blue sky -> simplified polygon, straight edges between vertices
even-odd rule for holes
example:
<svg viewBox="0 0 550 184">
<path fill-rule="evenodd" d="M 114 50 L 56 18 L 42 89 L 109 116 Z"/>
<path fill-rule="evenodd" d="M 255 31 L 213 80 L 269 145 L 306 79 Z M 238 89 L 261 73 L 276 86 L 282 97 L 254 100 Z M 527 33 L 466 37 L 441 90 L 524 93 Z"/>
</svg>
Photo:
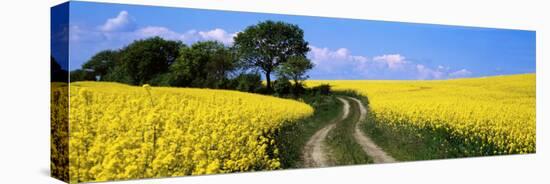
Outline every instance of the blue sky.
<svg viewBox="0 0 550 184">
<path fill-rule="evenodd" d="M 217 40 L 228 45 L 232 44 L 234 35 L 248 26 L 267 20 L 281 21 L 296 24 L 305 31 L 305 39 L 309 42 L 311 50 L 307 56 L 317 65 L 309 73 L 311 79 L 386 79 L 421 80 L 475 77 L 535 72 L 535 31 L 529 31 L 450 26 L 331 18 L 254 13 L 145 6 L 79 2 L 71 2 L 69 32 L 70 70 L 77 69 L 94 54 L 104 49 L 119 49 L 135 40 L 155 36 L 160 36 L 167 39 L 178 40 L 188 44 L 203 40 Z"/>
</svg>

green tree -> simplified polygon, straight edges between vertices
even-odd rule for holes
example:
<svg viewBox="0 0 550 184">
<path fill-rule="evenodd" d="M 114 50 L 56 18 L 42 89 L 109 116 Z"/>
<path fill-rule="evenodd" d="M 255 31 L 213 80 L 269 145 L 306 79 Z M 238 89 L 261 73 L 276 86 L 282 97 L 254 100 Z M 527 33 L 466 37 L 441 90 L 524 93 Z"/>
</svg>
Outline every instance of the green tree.
<svg viewBox="0 0 550 184">
<path fill-rule="evenodd" d="M 232 80 L 234 84 L 233 84 L 235 89 L 240 91 L 253 93 L 260 92 L 262 89 L 262 84 L 261 75 L 257 73 L 243 73 L 241 74 L 240 74 Z"/>
<path fill-rule="evenodd" d="M 120 63 L 117 64 L 114 70 L 119 73 L 115 75 L 110 75 L 111 80 L 122 82 L 128 82 L 134 85 L 140 85 L 148 83 L 153 79 L 167 72 L 170 66 L 178 57 L 179 53 L 179 49 L 183 44 L 178 41 L 173 41 L 165 40 L 159 37 L 153 37 L 147 39 L 135 41 L 121 50 L 119 55 Z"/>
<path fill-rule="evenodd" d="M 96 79 L 95 74 L 94 76 L 93 72 L 87 71 L 82 69 L 78 69 L 70 72 L 70 80 L 71 82 L 82 81 L 95 81 Z"/>
<path fill-rule="evenodd" d="M 292 85 L 288 78 L 284 76 L 282 76 L 278 78 L 274 82 L 273 88 L 275 93 L 280 96 L 283 96 L 288 94 L 293 91 L 292 89 Z"/>
<path fill-rule="evenodd" d="M 286 62 L 289 57 L 294 56 L 304 56 L 309 50 L 308 43 L 304 39 L 304 31 L 296 25 L 285 23 L 280 21 L 276 22 L 272 21 L 265 21 L 252 26 L 247 27 L 244 31 L 236 34 L 234 46 L 238 53 L 240 59 L 245 66 L 258 68 L 264 72 L 267 83 L 267 90 L 271 92 L 271 73 L 281 64 Z"/>
<path fill-rule="evenodd" d="M 216 41 L 195 42 L 191 47 L 181 47 L 179 56 L 170 68 L 170 85 L 178 86 L 206 87 L 211 88 L 226 88 L 228 81 L 228 74 L 236 68 L 236 61 L 234 52 L 232 50 L 221 43 Z"/>
<path fill-rule="evenodd" d="M 117 51 L 109 50 L 106 50 L 99 52 L 96 54 L 82 66 L 83 69 L 91 71 L 99 80 L 105 80 L 105 76 L 110 72 L 111 72 L 116 65 L 116 63 L 118 60 L 118 53 Z"/>
<path fill-rule="evenodd" d="M 301 56 L 293 56 L 289 58 L 287 62 L 283 63 L 280 67 L 277 68 L 277 72 L 279 76 L 289 79 L 293 80 L 294 84 L 294 88 L 293 92 L 296 96 L 300 92 L 303 86 L 302 82 L 308 78 L 307 71 L 313 68 L 315 66 L 314 65 L 310 60 L 305 57 Z"/>
</svg>

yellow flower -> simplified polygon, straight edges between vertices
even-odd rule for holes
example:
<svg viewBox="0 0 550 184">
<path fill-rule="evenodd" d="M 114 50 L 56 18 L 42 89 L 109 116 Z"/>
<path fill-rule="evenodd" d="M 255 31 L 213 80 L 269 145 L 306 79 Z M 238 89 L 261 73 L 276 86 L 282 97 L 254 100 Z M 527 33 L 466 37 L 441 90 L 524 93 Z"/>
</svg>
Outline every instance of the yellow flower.
<svg viewBox="0 0 550 184">
<path fill-rule="evenodd" d="M 430 81 L 399 81 L 367 80 L 361 81 L 357 80 L 351 81 L 307 81 L 307 86 L 314 86 L 326 83 L 331 84 L 335 90 L 354 90 L 369 98 L 369 118 L 373 119 L 377 126 L 393 130 L 403 130 L 410 131 L 412 135 L 428 132 L 444 132 L 457 141 L 463 141 L 464 153 L 468 155 L 479 155 L 517 153 L 535 153 L 536 121 L 536 74 L 521 74 L 515 75 L 479 78 Z M 458 146 L 459 142 L 454 145 L 445 145 L 449 147 Z"/>
<path fill-rule="evenodd" d="M 269 153 L 276 148 L 265 145 L 273 141 L 273 134 L 280 128 L 312 114 L 314 110 L 308 105 L 297 101 L 233 91 L 202 89 L 153 87 L 147 84 L 138 87 L 106 82 L 77 82 L 70 86 L 70 99 L 56 90 L 52 94 L 52 104 L 70 100 L 70 107 L 67 111 L 66 106 L 52 106 L 56 112 L 70 112 L 69 121 L 70 130 L 69 155 L 70 164 L 68 168 L 72 181 L 86 182 L 145 177 L 160 177 L 202 174 L 224 173 L 257 169 L 257 166 L 266 166 L 262 169 L 277 169 L 280 165 L 276 154 Z M 57 116 L 52 118 L 52 125 L 62 131 L 65 120 Z M 63 156 L 57 150 L 53 156 Z M 153 96 L 150 91 L 156 92 Z M 144 87 L 148 93 L 143 92 Z"/>
</svg>

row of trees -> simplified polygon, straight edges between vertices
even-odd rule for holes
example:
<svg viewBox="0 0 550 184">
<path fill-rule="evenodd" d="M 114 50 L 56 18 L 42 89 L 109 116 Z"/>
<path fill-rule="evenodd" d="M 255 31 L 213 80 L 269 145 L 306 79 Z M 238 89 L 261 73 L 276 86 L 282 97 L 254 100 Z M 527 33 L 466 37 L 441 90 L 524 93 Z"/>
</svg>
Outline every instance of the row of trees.
<svg viewBox="0 0 550 184">
<path fill-rule="evenodd" d="M 308 43 L 304 39 L 304 31 L 295 25 L 282 22 L 266 21 L 247 27 L 244 31 L 237 34 L 233 45 L 228 46 L 216 41 L 207 41 L 197 42 L 189 46 L 177 41 L 165 40 L 159 37 L 155 37 L 142 40 L 138 40 L 119 50 L 105 50 L 96 54 L 79 69 L 70 72 L 70 81 L 76 81 L 87 80 L 112 81 L 136 85 L 148 84 L 163 86 L 192 87 L 234 89 L 251 92 L 265 92 L 282 91 L 273 89 L 272 75 L 277 76 L 279 85 L 289 86 L 291 79 L 293 92 L 297 94 L 302 86 L 302 81 L 308 78 L 306 74 L 313 66 L 310 60 L 306 58 L 306 54 L 309 50 Z M 264 75 L 266 82 L 264 89 L 260 72 Z"/>
</svg>

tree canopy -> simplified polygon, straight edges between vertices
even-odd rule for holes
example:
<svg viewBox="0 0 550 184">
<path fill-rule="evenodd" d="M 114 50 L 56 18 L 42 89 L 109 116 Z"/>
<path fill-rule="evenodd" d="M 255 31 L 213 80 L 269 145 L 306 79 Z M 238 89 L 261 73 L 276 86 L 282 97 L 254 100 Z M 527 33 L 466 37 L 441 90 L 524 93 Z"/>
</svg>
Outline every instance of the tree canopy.
<svg viewBox="0 0 550 184">
<path fill-rule="evenodd" d="M 195 42 L 191 47 L 182 47 L 179 52 L 179 56 L 176 60 L 170 67 L 170 71 L 171 85 L 176 86 L 189 86 L 215 88 L 224 88 L 224 81 L 227 79 L 229 72 L 233 71 L 237 66 L 235 56 L 232 50 L 221 43 L 216 41 Z"/>
<path fill-rule="evenodd" d="M 119 62 L 116 67 L 122 67 L 115 71 L 120 72 L 128 76 L 128 77 L 124 79 L 134 85 L 140 85 L 150 83 L 151 80 L 168 71 L 169 66 L 178 58 L 179 53 L 179 49 L 182 45 L 182 43 L 178 41 L 165 40 L 159 37 L 155 37 L 143 40 L 138 40 L 127 46 L 120 51 Z"/>
<path fill-rule="evenodd" d="M 116 66 L 116 62 L 118 61 L 119 52 L 118 51 L 110 50 L 103 50 L 105 51 L 101 51 L 96 54 L 87 62 L 82 66 L 83 69 L 88 70 L 92 73 L 92 75 L 98 78 L 98 80 L 105 80 L 105 76 Z"/>
<path fill-rule="evenodd" d="M 145 39 L 137 40 L 118 50 L 104 50 L 97 53 L 88 60 L 81 69 L 70 71 L 71 81 L 89 80 L 112 81 L 135 85 L 141 85 L 146 84 L 168 86 L 209 88 L 218 89 L 234 89 L 242 91 L 261 93 L 273 93 L 271 75 L 276 74 L 282 79 L 277 86 L 282 89 L 289 84 L 289 79 L 293 80 L 297 89 L 302 81 L 308 78 L 306 72 L 314 66 L 305 56 L 309 50 L 308 43 L 304 39 L 304 31 L 295 25 L 282 22 L 266 21 L 248 27 L 234 38 L 234 44 L 229 46 L 217 41 L 200 41 L 188 46 L 179 41 L 167 40 L 160 37 L 153 37 Z M 263 73 L 267 82 L 266 88 L 262 82 L 262 78 L 259 72 Z M 59 69 L 52 57 L 52 71 Z"/>
<path fill-rule="evenodd" d="M 315 66 L 314 65 L 310 60 L 305 57 L 301 56 L 293 56 L 288 59 L 288 61 L 284 63 L 279 67 L 277 71 L 278 75 L 283 77 L 289 79 L 293 80 L 294 84 L 294 94 L 298 93 L 299 89 L 302 85 L 302 81 L 310 77 L 307 75 L 307 71 L 313 68 Z"/>
<path fill-rule="evenodd" d="M 82 81 L 94 81 L 96 80 L 96 76 L 94 76 L 93 72 L 90 72 L 83 69 L 78 69 L 70 72 L 70 78 L 71 82 Z"/>
<path fill-rule="evenodd" d="M 234 46 L 238 53 L 240 60 L 245 66 L 258 68 L 264 72 L 267 83 L 267 89 L 271 91 L 271 73 L 281 64 L 287 62 L 288 58 L 292 56 L 305 56 L 308 51 L 309 51 L 308 42 L 304 40 L 304 33 L 302 29 L 295 25 L 279 21 L 266 21 L 248 27 L 242 32 L 238 33 L 235 39 Z"/>
</svg>

